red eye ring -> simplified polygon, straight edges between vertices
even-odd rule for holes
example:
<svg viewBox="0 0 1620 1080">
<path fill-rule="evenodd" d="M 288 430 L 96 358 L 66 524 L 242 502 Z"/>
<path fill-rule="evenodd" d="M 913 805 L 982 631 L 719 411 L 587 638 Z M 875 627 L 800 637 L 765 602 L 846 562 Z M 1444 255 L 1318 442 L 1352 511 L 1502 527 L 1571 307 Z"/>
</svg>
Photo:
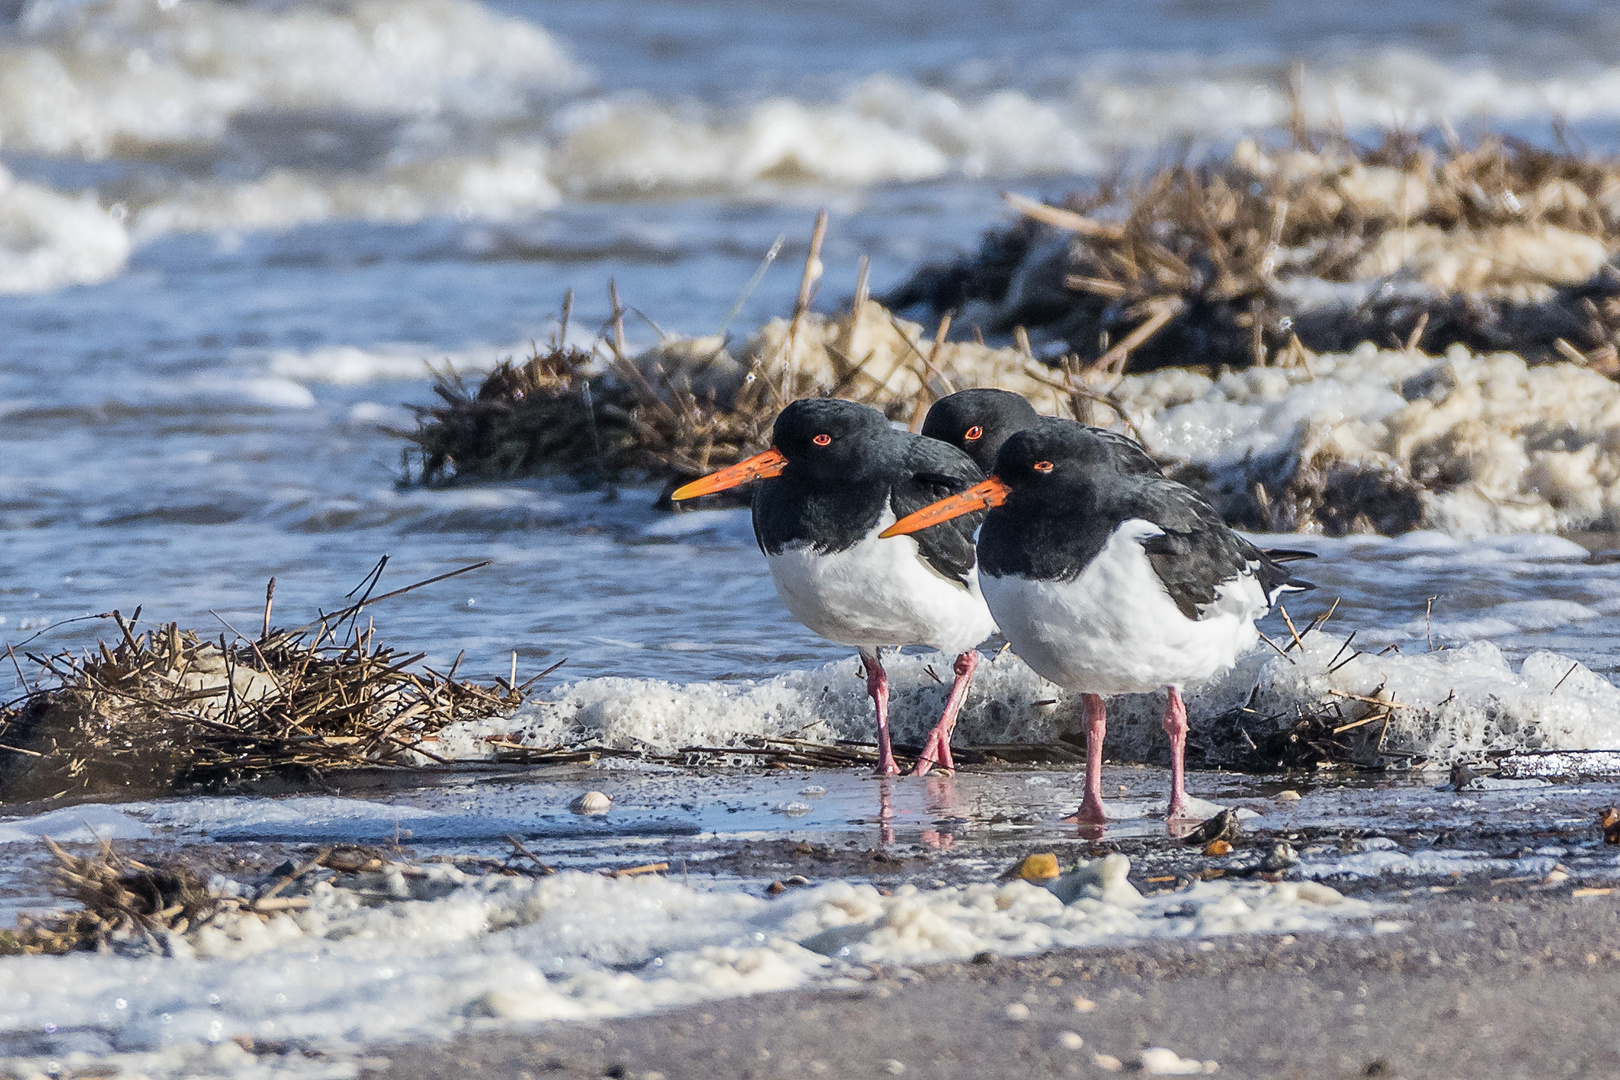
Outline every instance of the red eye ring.
<svg viewBox="0 0 1620 1080">
<path fill-rule="evenodd" d="M 813 437 L 812 441 L 815 445 L 823 447 L 830 445 L 832 441 L 832 437 L 827 434 L 819 434 Z"/>
<path fill-rule="evenodd" d="M 967 430 L 964 436 L 965 441 L 975 441 L 982 437 L 983 433 L 982 426 L 974 425 Z"/>
<path fill-rule="evenodd" d="M 1031 466 L 1036 472 L 1045 473 L 1049 473 L 1053 470 L 1054 466 L 1051 461 L 1038 461 Z"/>
</svg>

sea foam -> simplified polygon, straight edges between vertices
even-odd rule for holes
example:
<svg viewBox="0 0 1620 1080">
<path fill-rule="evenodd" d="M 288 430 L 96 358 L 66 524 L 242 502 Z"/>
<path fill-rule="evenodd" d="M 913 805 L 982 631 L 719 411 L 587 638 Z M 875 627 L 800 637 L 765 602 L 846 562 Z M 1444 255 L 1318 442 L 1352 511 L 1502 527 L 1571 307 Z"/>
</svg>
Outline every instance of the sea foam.
<svg viewBox="0 0 1620 1080">
<path fill-rule="evenodd" d="M 1063 903 L 1052 891 L 1021 881 L 926 889 L 903 885 L 888 895 L 871 885 L 836 881 L 769 900 L 733 890 L 701 890 L 657 876 L 621 880 L 571 871 L 540 879 L 467 876 L 449 866 L 387 871 L 360 890 L 317 884 L 307 910 L 274 919 L 234 918 L 166 943 L 170 954 L 0 958 L 0 1039 L 29 1049 L 0 1068 L 23 1075 L 97 1062 L 146 1076 L 330 1076 L 372 1045 L 534 1021 L 613 1017 L 740 995 L 870 978 L 868 964 L 908 965 L 966 958 L 986 950 L 1009 955 L 1108 943 L 1329 929 L 1373 910 L 1316 883 L 1199 883 L 1188 890 L 1144 898 L 1123 881 Z M 285 1042 L 317 1053 L 254 1058 L 242 1047 Z"/>
</svg>

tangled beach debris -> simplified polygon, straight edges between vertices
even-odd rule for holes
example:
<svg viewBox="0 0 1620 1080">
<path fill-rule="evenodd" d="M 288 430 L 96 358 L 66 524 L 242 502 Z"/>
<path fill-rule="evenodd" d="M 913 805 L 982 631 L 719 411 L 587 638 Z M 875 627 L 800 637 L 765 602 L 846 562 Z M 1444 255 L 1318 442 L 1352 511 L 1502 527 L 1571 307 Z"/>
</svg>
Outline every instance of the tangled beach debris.
<svg viewBox="0 0 1620 1080">
<path fill-rule="evenodd" d="M 1474 351 L 1514 351 L 1533 362 L 1569 358 L 1614 375 L 1620 318 L 1620 278 L 1610 261 L 1620 234 L 1620 163 L 1496 136 L 1466 147 L 1453 135 L 1439 140 L 1397 131 L 1368 149 L 1341 134 L 1318 135 L 1299 126 L 1280 149 L 1246 138 L 1223 160 L 1167 166 L 1136 185 L 1106 184 L 1053 205 L 1009 194 L 1020 221 L 986 235 L 977 253 L 920 270 L 886 298 L 897 309 L 921 307 L 1003 335 L 1023 326 L 1033 339 L 1075 356 L 1085 366 L 1124 372 L 1195 363 L 1231 367 L 1304 362 L 1311 351 L 1345 351 L 1364 341 L 1440 351 L 1457 342 Z"/>
<path fill-rule="evenodd" d="M 403 655 L 378 642 L 374 625 L 359 618 L 366 605 L 429 583 L 423 582 L 361 602 L 295 630 L 271 629 L 268 600 L 263 631 L 257 639 L 220 637 L 210 641 L 171 622 L 144 630 L 115 611 L 104 617 L 118 626 L 119 638 L 82 654 L 30 655 L 46 684 L 35 681 L 20 699 L 0 707 L 0 801 L 116 793 L 127 797 L 223 787 L 273 777 L 308 780 L 330 770 L 407 765 L 438 759 L 424 743 L 449 723 L 507 713 L 521 703 L 529 683 L 498 679 L 490 686 L 455 677 L 459 661 L 446 673 L 418 666 L 424 655 Z"/>
</svg>

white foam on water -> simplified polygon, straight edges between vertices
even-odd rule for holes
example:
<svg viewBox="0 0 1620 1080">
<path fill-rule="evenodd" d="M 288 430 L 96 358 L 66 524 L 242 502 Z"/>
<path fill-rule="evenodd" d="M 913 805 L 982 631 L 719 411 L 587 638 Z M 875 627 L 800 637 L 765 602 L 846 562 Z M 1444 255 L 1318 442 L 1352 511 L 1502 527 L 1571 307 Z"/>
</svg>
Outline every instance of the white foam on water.
<svg viewBox="0 0 1620 1080">
<path fill-rule="evenodd" d="M 474 346 L 453 350 L 438 350 L 426 345 L 407 343 L 383 343 L 371 346 L 334 346 L 307 351 L 275 350 L 266 357 L 269 372 L 275 376 L 303 383 L 357 385 L 375 381 L 424 379 L 430 368 L 460 372 L 479 372 L 488 370 L 501 360 L 527 354 L 528 346 Z"/>
<path fill-rule="evenodd" d="M 931 889 L 902 886 L 887 897 L 870 885 L 835 882 L 767 899 L 732 891 L 702 891 L 656 876 L 620 880 L 569 871 L 541 879 L 471 878 L 442 865 L 421 876 L 379 875 L 368 898 L 321 883 L 312 890 L 310 909 L 268 921 L 236 918 L 168 943 L 174 955 L 18 957 L 0 959 L 0 1040 L 33 1047 L 26 1058 L 0 1059 L 0 1067 L 26 1076 L 53 1060 L 68 1068 L 95 1060 L 151 1077 L 330 1075 L 352 1066 L 367 1044 L 436 1037 L 512 1023 L 624 1015 L 715 999 L 867 977 L 872 962 L 906 965 L 966 958 L 986 949 L 1005 955 L 1155 939 L 1332 929 L 1373 909 L 1314 883 L 1201 883 L 1185 891 L 1143 899 L 1121 880 L 1085 888 L 1067 906 L 1048 890 L 1020 881 Z M 232 1041 L 236 1035 L 324 1051 L 324 1059 L 294 1053 L 255 1059 Z"/>
<path fill-rule="evenodd" d="M 1513 353 L 1477 354 L 1455 345 L 1440 357 L 1364 344 L 1350 353 L 1318 355 L 1306 367 L 1249 369 L 1212 378 L 1184 369 L 1127 377 L 1116 390 L 1148 446 L 1158 454 L 1207 466 L 1222 485 L 1245 491 L 1260 472 L 1272 483 L 1279 458 L 1298 463 L 1331 461 L 1393 471 L 1424 482 L 1422 499 L 1429 522 L 1453 536 L 1620 528 L 1620 385 L 1589 369 L 1569 362 L 1531 366 Z M 1531 541 L 1518 539 L 1519 548 L 1499 550 L 1497 558 L 1537 558 Z M 1572 551 L 1572 543 L 1548 539 L 1545 552 Z M 1408 541 L 1444 546 L 1440 540 Z"/>
<path fill-rule="evenodd" d="M 144 839 L 152 835 L 151 827 L 114 807 L 98 804 L 85 804 L 28 817 L 0 818 L 0 844 L 35 843 L 45 836 L 60 843 L 92 843 L 105 840 Z"/>
<path fill-rule="evenodd" d="M 1240 738 L 1226 720 L 1236 717 L 1255 740 L 1292 725 L 1300 715 L 1332 712 L 1348 723 L 1380 708 L 1361 698 L 1394 701 L 1389 721 L 1375 720 L 1369 730 L 1380 737 L 1381 753 L 1392 759 L 1417 758 L 1435 766 L 1497 750 L 1581 750 L 1620 746 L 1620 689 L 1575 660 L 1543 649 L 1532 653 L 1516 668 L 1487 640 L 1431 651 L 1359 653 L 1342 636 L 1314 630 L 1285 657 L 1266 647 L 1249 652 L 1229 671 L 1187 692 L 1188 710 L 1195 739 Z M 824 742 L 874 739 L 871 706 L 856 658 L 754 682 L 679 684 L 653 679 L 597 678 L 574 682 L 504 718 L 454 725 L 441 734 L 437 752 L 459 757 L 488 757 L 484 737 L 497 734 L 536 746 L 591 743 L 672 753 L 687 747 L 735 747 L 748 737 L 794 737 Z M 981 665 L 958 724 L 960 743 L 1051 742 L 1064 733 L 1083 731 L 1080 701 L 1037 676 L 1009 651 Z M 920 740 L 936 719 L 946 690 L 926 670 L 946 671 L 942 658 L 923 655 L 886 659 L 891 688 L 891 720 L 897 740 Z M 1151 762 L 1165 756 L 1161 694 L 1119 696 L 1109 701 L 1108 755 Z M 1571 613 L 1564 601 L 1503 604 L 1487 629 L 1508 631 L 1554 623 Z M 1357 640 L 1413 640 L 1420 650 L 1432 628 L 1419 622 L 1400 629 L 1360 635 Z"/>
<path fill-rule="evenodd" d="M 577 84 L 582 73 L 545 29 L 469 0 L 337 0 L 331 3 L 241 4 L 204 0 L 33 0 L 19 18 L 20 36 L 0 46 L 0 140 L 11 150 L 94 158 L 144 149 L 209 146 L 226 137 L 232 118 L 246 113 L 311 112 L 412 119 L 422 126 L 415 141 L 429 140 L 433 122 L 458 116 L 490 120 L 523 116 L 537 96 Z"/>
<path fill-rule="evenodd" d="M 273 230 L 336 219 L 354 219 L 399 225 L 434 217 L 499 220 L 550 209 L 560 201 L 559 193 L 546 174 L 546 152 L 542 146 L 514 142 L 488 154 L 451 154 L 375 170 L 326 173 L 280 167 L 253 181 L 193 183 L 147 204 L 136 215 L 133 231 L 138 241 L 174 232 L 224 232 L 232 230 Z"/>
<path fill-rule="evenodd" d="M 93 195 L 74 196 L 16 179 L 0 165 L 0 295 L 46 292 L 72 285 L 91 284 L 112 278 L 123 270 L 130 252 L 130 238 L 122 223 L 100 206 Z"/>
<path fill-rule="evenodd" d="M 596 196 L 747 187 L 762 183 L 804 182 L 856 186 L 888 181 L 919 181 L 954 175 L 1030 175 L 1092 171 L 1103 161 L 1080 131 L 1053 106 L 1009 89 L 974 103 L 888 74 L 866 79 L 835 104 L 815 104 L 778 96 L 738 111 L 678 106 L 643 97 L 596 100 L 566 109 L 559 117 L 555 175 L 571 194 Z"/>
</svg>

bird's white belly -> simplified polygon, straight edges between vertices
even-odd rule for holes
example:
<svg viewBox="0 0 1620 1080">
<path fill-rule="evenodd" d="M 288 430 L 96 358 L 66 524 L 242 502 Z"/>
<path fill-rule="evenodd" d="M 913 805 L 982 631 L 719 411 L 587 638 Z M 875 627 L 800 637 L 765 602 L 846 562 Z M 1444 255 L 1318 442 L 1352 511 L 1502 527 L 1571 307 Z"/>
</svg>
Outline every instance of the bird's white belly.
<svg viewBox="0 0 1620 1080">
<path fill-rule="evenodd" d="M 1254 621 L 1269 609 L 1257 582 L 1245 574 L 1222 585 L 1201 620 L 1189 620 L 1176 605 L 1142 549 L 1142 540 L 1161 532 L 1152 522 L 1132 520 L 1121 523 L 1082 574 L 1073 581 L 1040 581 L 1014 576 L 982 578 L 983 593 L 997 622 L 1016 653 L 1039 675 L 1067 689 L 1104 695 L 1144 692 L 1201 681 L 1231 666 L 1237 656 L 1258 641 Z"/>
<path fill-rule="evenodd" d="M 970 573 L 967 586 L 935 571 L 921 558 L 915 541 L 909 536 L 879 539 L 876 534 L 896 519 L 887 509 L 874 532 L 847 550 L 829 554 L 816 553 L 808 544 L 794 544 L 767 559 L 778 594 L 796 619 L 828 640 L 856 647 L 927 645 L 952 654 L 970 649 L 995 632 L 996 626 L 980 593 L 976 574 Z"/>
</svg>

